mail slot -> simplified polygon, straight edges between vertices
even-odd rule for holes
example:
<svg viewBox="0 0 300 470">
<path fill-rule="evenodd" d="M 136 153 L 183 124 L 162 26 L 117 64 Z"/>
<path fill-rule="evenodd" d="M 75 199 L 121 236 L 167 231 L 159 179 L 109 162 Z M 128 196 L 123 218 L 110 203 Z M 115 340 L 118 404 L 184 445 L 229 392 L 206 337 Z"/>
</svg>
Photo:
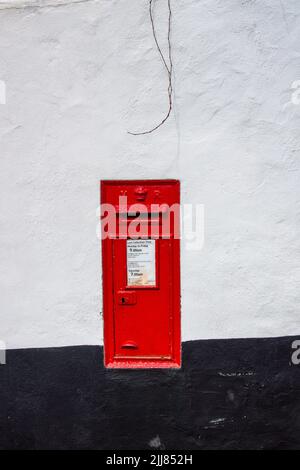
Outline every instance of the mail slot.
<svg viewBox="0 0 300 470">
<path fill-rule="evenodd" d="M 179 368 L 181 363 L 180 320 L 180 213 L 180 185 L 178 180 L 155 180 L 131 181 L 110 180 L 101 182 L 101 206 L 103 293 L 104 342 L 104 361 L 107 368 Z"/>
</svg>

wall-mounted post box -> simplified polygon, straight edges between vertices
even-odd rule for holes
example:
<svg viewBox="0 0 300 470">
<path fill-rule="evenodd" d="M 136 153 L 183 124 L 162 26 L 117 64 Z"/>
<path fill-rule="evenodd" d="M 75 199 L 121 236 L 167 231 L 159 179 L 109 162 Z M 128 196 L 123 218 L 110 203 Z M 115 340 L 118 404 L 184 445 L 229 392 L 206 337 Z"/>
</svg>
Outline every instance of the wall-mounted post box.
<svg viewBox="0 0 300 470">
<path fill-rule="evenodd" d="M 179 368 L 181 361 L 180 324 L 180 243 L 179 236 L 180 222 L 179 218 L 180 188 L 179 180 L 101 181 L 102 256 L 103 278 L 104 355 L 106 367 L 115 368 Z"/>
</svg>

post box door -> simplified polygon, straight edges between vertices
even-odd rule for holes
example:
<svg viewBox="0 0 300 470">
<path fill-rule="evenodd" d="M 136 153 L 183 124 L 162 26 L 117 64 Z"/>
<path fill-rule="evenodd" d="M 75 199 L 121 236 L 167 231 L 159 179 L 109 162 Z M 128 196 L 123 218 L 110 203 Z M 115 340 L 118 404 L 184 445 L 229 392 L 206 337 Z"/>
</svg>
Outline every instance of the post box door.
<svg viewBox="0 0 300 470">
<path fill-rule="evenodd" d="M 171 360 L 172 356 L 172 294 L 171 290 L 172 284 L 172 249 L 170 240 L 130 240 L 130 247 L 127 240 L 114 240 L 113 247 L 114 294 L 115 354 L 116 358 L 131 358 L 162 360 Z M 131 278 L 130 263 L 132 263 L 128 258 L 128 250 L 133 250 L 136 245 L 139 250 L 139 245 L 144 245 L 144 252 L 138 257 L 146 259 L 145 265 L 152 264 L 149 270 L 154 274 L 150 280 L 150 285 L 141 287 L 127 284 L 135 282 Z M 143 266 L 143 260 L 139 263 Z"/>
</svg>

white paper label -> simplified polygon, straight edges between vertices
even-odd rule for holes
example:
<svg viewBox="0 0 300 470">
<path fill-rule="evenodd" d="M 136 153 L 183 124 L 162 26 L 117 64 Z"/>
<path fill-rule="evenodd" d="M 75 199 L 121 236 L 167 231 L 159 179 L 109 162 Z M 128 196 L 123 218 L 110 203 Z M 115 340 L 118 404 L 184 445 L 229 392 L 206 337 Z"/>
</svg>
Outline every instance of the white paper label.
<svg viewBox="0 0 300 470">
<path fill-rule="evenodd" d="M 156 286 L 155 254 L 155 240 L 135 240 L 131 239 L 127 241 L 127 286 Z"/>
</svg>

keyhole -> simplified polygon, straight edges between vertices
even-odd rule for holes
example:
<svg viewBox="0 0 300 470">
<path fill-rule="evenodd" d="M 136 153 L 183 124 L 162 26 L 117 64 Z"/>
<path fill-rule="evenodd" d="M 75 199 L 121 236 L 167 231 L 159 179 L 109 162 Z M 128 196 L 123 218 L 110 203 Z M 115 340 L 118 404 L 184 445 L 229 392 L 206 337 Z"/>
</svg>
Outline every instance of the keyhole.
<svg viewBox="0 0 300 470">
<path fill-rule="evenodd" d="M 122 302 L 124 305 L 125 302 L 125 298 L 123 296 L 122 298 Z"/>
</svg>

